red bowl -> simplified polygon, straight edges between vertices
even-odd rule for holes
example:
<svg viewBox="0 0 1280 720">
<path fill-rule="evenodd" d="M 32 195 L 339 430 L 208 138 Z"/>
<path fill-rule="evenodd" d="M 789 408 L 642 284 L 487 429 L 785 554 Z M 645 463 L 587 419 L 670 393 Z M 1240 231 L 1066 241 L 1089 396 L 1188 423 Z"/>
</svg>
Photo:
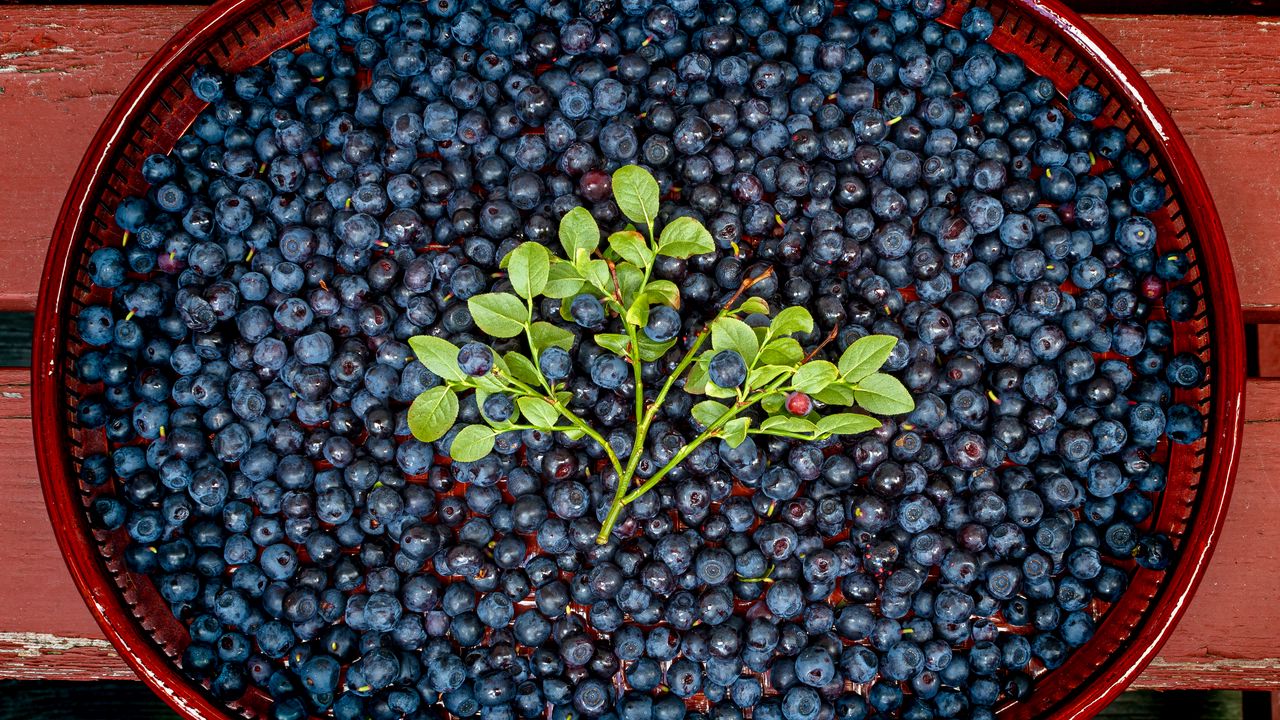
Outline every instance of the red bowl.
<svg viewBox="0 0 1280 720">
<path fill-rule="evenodd" d="M 1051 79 L 1062 93 L 1081 83 L 1101 91 L 1107 103 L 1100 122 L 1124 128 L 1132 145 L 1151 159 L 1170 199 L 1157 216 L 1162 250 L 1184 249 L 1194 262 L 1187 282 L 1201 300 L 1193 320 L 1175 324 L 1175 351 L 1196 353 L 1209 369 L 1206 387 L 1178 391 L 1177 401 L 1200 407 L 1208 421 L 1206 437 L 1197 443 L 1167 448 L 1168 484 L 1149 523 L 1151 531 L 1167 533 L 1177 549 L 1175 564 L 1164 573 L 1138 569 L 1124 597 L 1106 610 L 1093 640 L 1057 669 L 1039 677 L 1029 698 L 1001 709 L 1003 718 L 1079 718 L 1094 715 L 1134 680 L 1168 638 L 1204 572 L 1226 512 L 1241 439 L 1244 378 L 1243 328 L 1239 299 L 1225 237 L 1206 184 L 1181 134 L 1144 80 L 1104 37 L 1055 0 L 976 0 L 991 11 L 998 25 L 991 44 L 1022 57 L 1031 70 Z M 41 482 L 55 533 L 74 580 L 105 635 L 146 683 L 179 712 L 190 718 L 262 717 L 269 700 L 257 691 L 230 705 L 216 700 L 200 684 L 185 677 L 177 665 L 188 636 L 148 578 L 128 572 L 120 557 L 126 541 L 122 532 L 106 533 L 92 529 L 85 511 L 97 491 L 77 481 L 81 459 L 106 448 L 104 433 L 77 427 L 74 412 L 79 397 L 96 390 L 75 378 L 73 362 L 83 349 L 70 326 L 81 307 L 110 297 L 90 284 L 86 269 L 89 252 L 122 239 L 111 217 L 118 200 L 146 188 L 138 169 L 147 153 L 168 151 L 204 106 L 191 93 L 186 79 L 197 64 L 213 62 L 232 72 L 259 63 L 277 49 L 296 46 L 312 27 L 308 6 L 297 1 L 235 0 L 212 6 L 165 45 L 121 95 L 92 142 L 73 181 L 52 239 L 39 298 L 33 354 L 33 408 Z M 953 26 L 970 2 L 962 0 L 943 19 Z M 373 0 L 353 0 L 355 9 L 368 9 Z"/>
</svg>

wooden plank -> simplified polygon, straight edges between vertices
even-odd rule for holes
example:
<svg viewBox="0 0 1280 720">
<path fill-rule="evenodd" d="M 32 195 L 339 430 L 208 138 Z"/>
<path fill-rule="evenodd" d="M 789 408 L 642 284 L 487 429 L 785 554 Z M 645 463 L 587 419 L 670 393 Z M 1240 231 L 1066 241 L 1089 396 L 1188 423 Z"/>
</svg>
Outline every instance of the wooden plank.
<svg viewBox="0 0 1280 720">
<path fill-rule="evenodd" d="M 145 10 L 123 7 L 45 7 L 0 12 L 0 141 L 5 149 L 0 155 L 0 196 L 7 198 L 0 209 L 0 310 L 32 310 L 51 230 L 70 182 L 94 133 L 118 95 L 149 57 L 179 28 L 202 10 L 198 7 L 150 7 Z"/>
<path fill-rule="evenodd" d="M 48 237 L 70 180 L 91 137 L 119 92 L 163 41 L 201 10 L 196 6 L 160 6 L 141 11 L 126 7 L 33 7 L 0 15 L 0 148 L 0 241 L 0 311 L 33 309 Z M 1252 317 L 1280 319 L 1280 275 L 1271 271 L 1280 264 L 1274 209 L 1280 205 L 1280 165 L 1272 159 L 1280 155 L 1280 81 L 1271 63 L 1257 61 L 1280 54 L 1280 24 L 1257 17 L 1095 16 L 1090 19 L 1137 65 L 1172 111 L 1206 172 L 1229 236 L 1236 243 L 1235 260 L 1246 310 Z"/>
<path fill-rule="evenodd" d="M 1280 689 L 1280 606 L 1272 602 L 1280 593 L 1280 522 L 1280 491 L 1273 481 L 1275 467 L 1280 461 L 1280 381 L 1255 381 L 1248 385 L 1248 413 L 1241 468 L 1222 539 L 1202 585 L 1173 637 L 1136 685 L 1146 688 Z M 48 522 L 36 472 L 29 407 L 29 378 L 23 370 L 0 369 L 0 453 L 9 468 L 0 478 L 0 545 L 7 547 L 6 562 L 0 564 L 0 678 L 48 678 L 129 677 L 128 669 L 107 647 L 64 568 Z"/>
</svg>

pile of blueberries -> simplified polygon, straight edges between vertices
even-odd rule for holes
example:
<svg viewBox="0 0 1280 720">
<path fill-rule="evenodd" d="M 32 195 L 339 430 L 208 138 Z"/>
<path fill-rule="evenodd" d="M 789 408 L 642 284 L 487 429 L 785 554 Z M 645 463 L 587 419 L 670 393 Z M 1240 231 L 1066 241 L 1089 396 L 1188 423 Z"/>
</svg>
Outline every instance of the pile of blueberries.
<svg viewBox="0 0 1280 720">
<path fill-rule="evenodd" d="M 1097 121 L 1106 101 L 1089 87 L 1059 88 L 987 43 L 993 16 L 971 8 L 955 30 L 938 23 L 946 0 L 798 0 L 440 0 L 382 3 L 352 15 L 341 0 L 315 0 L 308 42 L 234 76 L 203 66 L 190 77 L 191 92 L 209 104 L 169 153 L 148 156 L 138 169 L 150 188 L 115 209 L 124 242 L 93 251 L 86 269 L 109 300 L 79 312 L 76 373 L 93 392 L 77 406 L 79 425 L 106 435 L 109 451 L 82 461 L 97 526 L 128 538 L 125 562 L 147 576 L 191 634 L 180 667 L 228 702 L 252 689 L 270 696 L 273 717 L 674 720 L 858 720 L 864 717 L 987 718 L 1084 645 L 1137 566 L 1160 571 L 1173 559 L 1171 541 L 1145 529 L 1165 483 L 1165 447 L 1199 439 L 1205 419 L 1173 395 L 1206 382 L 1203 363 L 1172 348 L 1173 328 L 1197 312 L 1187 255 L 1160 243 L 1151 215 L 1165 203 L 1165 189 L 1122 131 Z M 775 439 L 706 446 L 629 509 L 607 545 L 594 542 L 611 498 L 599 445 L 529 430 L 500 435 L 494 454 L 473 463 L 449 462 L 451 434 L 429 445 L 409 434 L 407 404 L 441 380 L 416 361 L 406 339 L 423 334 L 490 343 L 474 326 L 465 300 L 506 282 L 498 261 L 525 239 L 556 249 L 559 218 L 582 205 L 609 231 L 625 223 L 611 195 L 611 171 L 629 163 L 650 168 L 667 199 L 659 225 L 684 214 L 711 229 L 718 251 L 656 266 L 683 294 L 679 328 L 686 341 L 748 277 L 771 307 L 808 306 L 818 325 L 801 343 L 831 357 L 869 332 L 901 337 L 886 367 L 912 391 L 917 409 L 867 434 L 816 443 Z M 633 447 L 635 384 L 593 382 L 595 318 L 567 321 L 549 299 L 536 312 L 578 336 L 567 372 L 573 408 L 649 474 L 692 438 L 689 394 L 672 391 L 644 445 Z M 680 346 L 643 370 L 651 392 L 684 352 Z M 475 399 L 464 398 L 459 423 L 477 422 Z"/>
</svg>

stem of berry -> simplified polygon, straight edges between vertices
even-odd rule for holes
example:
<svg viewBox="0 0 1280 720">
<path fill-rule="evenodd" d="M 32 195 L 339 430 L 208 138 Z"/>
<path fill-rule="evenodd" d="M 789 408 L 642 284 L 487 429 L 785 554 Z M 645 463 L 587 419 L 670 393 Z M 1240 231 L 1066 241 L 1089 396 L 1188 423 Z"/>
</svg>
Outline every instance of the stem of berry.
<svg viewBox="0 0 1280 720">
<path fill-rule="evenodd" d="M 549 389 L 546 394 L 513 377 L 506 375 L 500 376 L 512 387 L 529 396 L 546 400 L 564 417 L 576 428 L 601 445 L 616 472 L 622 474 L 622 464 L 607 441 L 598 432 L 560 402 L 555 396 L 553 390 Z"/>
<path fill-rule="evenodd" d="M 603 522 L 596 543 L 602 545 L 607 543 L 623 509 L 650 491 L 670 472 L 706 441 L 719 435 L 719 429 L 784 384 L 789 378 L 785 376 L 779 378 L 768 386 L 752 392 L 725 412 L 697 437 L 685 446 L 667 463 L 643 484 L 631 492 L 627 492 L 639 460 L 642 448 L 642 439 L 647 436 L 648 427 L 656 414 L 656 408 L 660 406 L 660 400 L 651 407 L 642 421 L 643 427 L 637 429 L 637 439 L 625 474 L 620 475 L 613 502 Z M 660 397 L 664 396 L 694 357 L 709 332 L 704 328 L 664 387 Z M 722 316 L 726 310 L 722 310 L 717 317 Z"/>
</svg>

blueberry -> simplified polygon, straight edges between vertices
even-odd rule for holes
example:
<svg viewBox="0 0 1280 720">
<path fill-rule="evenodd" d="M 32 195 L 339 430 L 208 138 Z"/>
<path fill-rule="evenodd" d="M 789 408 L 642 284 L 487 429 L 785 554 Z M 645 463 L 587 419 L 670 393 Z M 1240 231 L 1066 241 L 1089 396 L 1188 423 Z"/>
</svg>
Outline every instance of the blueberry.
<svg viewBox="0 0 1280 720">
<path fill-rule="evenodd" d="M 488 347 L 478 343 L 468 343 L 461 348 L 458 354 L 458 365 L 464 374 L 475 376 L 487 375 L 492 369 L 494 360 L 492 351 Z"/>
<path fill-rule="evenodd" d="M 747 374 L 747 366 L 741 355 L 734 350 L 723 350 L 713 356 L 707 366 L 708 376 L 713 383 L 723 388 L 735 388 L 745 382 Z"/>
<path fill-rule="evenodd" d="M 606 389 L 617 390 L 628 377 L 628 366 L 621 358 L 607 354 L 597 356 L 591 363 L 590 372 L 592 381 L 597 385 Z"/>
<path fill-rule="evenodd" d="M 570 304 L 570 313 L 575 323 L 584 328 L 591 329 L 598 329 L 603 325 L 605 318 L 604 308 L 600 301 L 593 295 L 582 294 L 575 297 Z"/>
<path fill-rule="evenodd" d="M 673 339 L 679 334 L 681 327 L 681 321 L 679 312 L 673 308 L 665 305 L 658 305 L 651 309 L 644 332 L 647 337 L 655 342 L 665 342 Z"/>
</svg>

